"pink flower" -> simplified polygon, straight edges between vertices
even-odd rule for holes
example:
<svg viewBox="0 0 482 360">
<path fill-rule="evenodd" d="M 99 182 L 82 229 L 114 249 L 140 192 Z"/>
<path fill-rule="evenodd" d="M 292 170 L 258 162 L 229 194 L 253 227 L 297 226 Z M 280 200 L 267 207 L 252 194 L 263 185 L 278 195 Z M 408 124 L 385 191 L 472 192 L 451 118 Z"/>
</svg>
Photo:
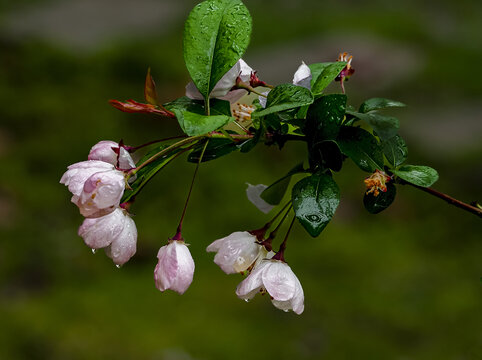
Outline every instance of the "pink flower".
<svg viewBox="0 0 482 360">
<path fill-rule="evenodd" d="M 79 207 L 81 214 L 87 217 L 99 217 L 111 212 L 118 206 L 125 188 L 125 178 L 124 173 L 115 169 L 114 166 L 106 162 L 95 160 L 90 160 L 81 162 L 68 166 L 68 170 L 61 178 L 60 183 L 66 185 L 73 195 L 71 200 Z"/>
<path fill-rule="evenodd" d="M 213 261 L 227 274 L 243 272 L 249 269 L 258 258 L 263 258 L 266 256 L 267 252 L 264 247 L 256 242 L 257 240 L 256 236 L 246 231 L 241 232 L 235 232 L 226 237 L 216 240 L 208 246 L 206 250 L 209 252 L 217 252 Z"/>
<path fill-rule="evenodd" d="M 118 162 L 120 169 L 130 169 L 135 167 L 135 164 L 129 152 L 123 147 L 114 141 L 104 140 L 94 145 L 91 149 L 88 156 L 88 160 L 98 160 L 106 162 L 111 164 L 116 166 Z"/>
<path fill-rule="evenodd" d="M 186 291 L 192 282 L 195 266 L 193 259 L 186 244 L 181 240 L 170 240 L 168 245 L 161 247 L 158 253 L 158 262 L 154 271 L 154 276 L 156 288 L 162 291 L 170 289 L 179 293 L 182 294 Z"/>
<path fill-rule="evenodd" d="M 237 287 L 236 292 L 238 297 L 247 301 L 253 298 L 258 292 L 267 292 L 272 299 L 273 305 L 278 308 L 287 312 L 291 309 L 297 314 L 301 314 L 304 309 L 304 296 L 302 287 L 298 279 L 287 263 L 279 260 L 263 260 L 253 270 Z"/>
<path fill-rule="evenodd" d="M 216 98 L 229 101 L 233 104 L 248 92 L 242 89 L 231 90 L 236 84 L 238 76 L 244 82 L 249 83 L 253 70 L 244 60 L 240 59 L 219 81 L 212 90 L 209 97 L 212 98 Z M 186 96 L 195 100 L 202 100 L 204 99 L 192 81 L 186 87 Z"/>
<path fill-rule="evenodd" d="M 78 235 L 82 237 L 87 246 L 94 249 L 106 248 L 106 254 L 119 266 L 127 262 L 136 252 L 137 230 L 134 222 L 129 215 L 127 211 L 118 207 L 112 212 L 106 215 L 96 218 L 86 218 L 78 230 Z"/>
</svg>

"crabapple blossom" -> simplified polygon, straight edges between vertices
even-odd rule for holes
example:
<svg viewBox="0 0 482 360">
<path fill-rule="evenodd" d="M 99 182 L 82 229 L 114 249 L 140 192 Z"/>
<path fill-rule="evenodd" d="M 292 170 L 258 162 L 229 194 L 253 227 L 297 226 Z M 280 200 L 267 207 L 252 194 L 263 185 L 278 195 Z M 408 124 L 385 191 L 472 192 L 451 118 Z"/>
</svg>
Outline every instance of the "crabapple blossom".
<svg viewBox="0 0 482 360">
<path fill-rule="evenodd" d="M 236 293 L 239 298 L 249 301 L 259 292 L 267 292 L 270 296 L 274 306 L 282 310 L 287 311 L 291 309 L 297 314 L 301 314 L 304 309 L 304 296 L 302 287 L 300 282 L 287 263 L 280 260 L 262 260 L 242 282 L 237 286 Z"/>
<path fill-rule="evenodd" d="M 161 291 L 169 289 L 182 294 L 186 291 L 192 282 L 195 266 L 193 259 L 189 250 L 184 241 L 180 240 L 170 240 L 168 245 L 162 246 L 157 254 L 158 262 L 154 271 L 154 276 L 156 288 Z"/>
<path fill-rule="evenodd" d="M 113 141 L 107 140 L 103 140 L 93 146 L 90 151 L 88 156 L 88 160 L 98 160 L 106 162 L 111 164 L 115 166 L 118 164 L 120 169 L 130 169 L 135 167 L 135 164 L 129 152 L 125 148 L 121 146 L 117 143 Z M 114 149 L 119 150 L 114 152 Z"/>
<path fill-rule="evenodd" d="M 247 190 L 246 188 L 246 193 L 249 201 L 255 205 L 259 210 L 266 214 L 270 212 L 274 207 L 275 206 L 270 204 L 265 201 L 265 200 L 261 198 L 261 194 L 268 186 L 263 184 L 253 185 L 246 183 L 248 186 Z"/>
<path fill-rule="evenodd" d="M 136 252 L 137 234 L 136 226 L 134 222 L 127 212 L 118 206 L 113 212 L 103 216 L 95 218 L 86 218 L 78 230 L 78 235 L 82 237 L 86 245 L 93 249 L 105 248 L 107 255 L 112 259 L 115 264 L 120 266 L 127 262 Z"/>
<path fill-rule="evenodd" d="M 69 187 L 68 188 L 73 195 L 71 201 L 77 205 L 82 215 L 89 217 L 96 217 L 104 215 L 113 211 L 119 204 L 125 188 L 125 177 L 123 172 L 115 169 L 113 165 L 99 160 L 90 160 L 70 165 L 59 182 Z"/>
<path fill-rule="evenodd" d="M 217 252 L 213 261 L 227 274 L 243 272 L 249 269 L 258 258 L 264 258 L 268 252 L 266 250 L 262 245 L 258 244 L 256 236 L 246 231 L 241 232 L 235 232 L 223 238 L 216 240 L 208 246 L 206 250 L 209 252 Z"/>
<path fill-rule="evenodd" d="M 217 83 L 209 95 L 210 98 L 216 98 L 228 101 L 234 103 L 247 93 L 247 91 L 243 89 L 239 89 L 231 90 L 236 84 L 238 77 L 244 82 L 249 82 L 253 70 L 244 60 L 240 59 Z M 203 97 L 192 81 L 186 85 L 186 96 L 195 100 L 203 100 Z"/>
</svg>

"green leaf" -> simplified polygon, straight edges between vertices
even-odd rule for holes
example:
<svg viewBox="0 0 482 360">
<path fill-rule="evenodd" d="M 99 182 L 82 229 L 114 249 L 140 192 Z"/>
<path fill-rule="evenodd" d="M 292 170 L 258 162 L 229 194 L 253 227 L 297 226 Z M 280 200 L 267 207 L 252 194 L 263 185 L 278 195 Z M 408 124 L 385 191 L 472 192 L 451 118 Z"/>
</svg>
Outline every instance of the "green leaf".
<svg viewBox="0 0 482 360">
<path fill-rule="evenodd" d="M 261 198 L 271 205 L 278 205 L 283 198 L 289 185 L 292 175 L 305 171 L 303 167 L 303 163 L 299 163 L 284 176 L 271 185 L 263 191 L 260 195 Z"/>
<path fill-rule="evenodd" d="M 365 193 L 363 200 L 364 205 L 368 212 L 372 214 L 376 214 L 384 210 L 390 206 L 393 202 L 395 198 L 396 194 L 396 188 L 393 183 L 389 182 L 387 185 L 387 192 L 380 192 L 377 197 L 372 194 L 374 193 L 367 194 Z"/>
<path fill-rule="evenodd" d="M 341 170 L 343 163 L 343 156 L 339 147 L 336 142 L 328 140 L 330 141 L 324 141 L 320 143 L 318 147 L 321 155 L 322 161 L 323 166 L 337 172 Z"/>
<path fill-rule="evenodd" d="M 234 118 L 224 115 L 220 115 L 208 116 L 196 113 L 174 109 L 174 112 L 183 131 L 189 136 L 195 136 L 202 135 L 215 130 L 225 125 L 229 122 L 233 120 Z"/>
<path fill-rule="evenodd" d="M 336 138 L 345 115 L 347 96 L 343 94 L 331 94 L 329 95 L 323 96 L 315 101 L 309 108 L 307 115 L 307 120 L 306 125 L 309 130 L 317 141 L 319 140 L 332 139 Z"/>
<path fill-rule="evenodd" d="M 151 163 L 145 166 L 139 170 L 136 174 L 136 179 L 130 186 L 132 190 L 126 189 L 121 200 L 121 203 L 126 202 L 133 198 L 147 183 L 154 175 L 167 165 L 170 161 L 174 159 L 179 152 L 184 150 L 184 148 L 177 148 L 166 154 L 160 157 Z M 157 147 L 150 151 L 139 160 L 137 164 L 141 164 L 154 155 L 171 145 L 164 144 Z"/>
<path fill-rule="evenodd" d="M 220 138 L 215 138 L 211 139 L 206 147 L 202 160 L 202 162 L 213 160 L 228 154 L 234 151 L 238 150 L 239 146 L 230 139 Z M 204 148 L 204 142 L 198 146 L 189 154 L 188 159 L 189 162 L 198 163 L 201 155 Z"/>
<path fill-rule="evenodd" d="M 387 140 L 382 140 L 381 142 L 384 154 L 388 162 L 395 167 L 401 165 L 407 158 L 408 154 L 408 150 L 406 145 L 403 139 L 398 135 L 397 135 Z"/>
<path fill-rule="evenodd" d="M 290 84 L 283 84 L 276 87 L 268 93 L 267 104 L 265 109 L 256 110 L 256 111 L 252 113 L 252 118 L 258 118 L 273 113 L 308 105 L 314 102 L 313 95 L 308 89 Z"/>
<path fill-rule="evenodd" d="M 317 237 L 327 225 L 333 216 L 339 204 L 340 199 L 339 188 L 331 176 L 324 174 L 318 173 L 300 180 L 293 188 L 292 193 L 292 203 L 296 216 L 299 221 L 311 236 Z"/>
<path fill-rule="evenodd" d="M 405 165 L 397 169 L 391 171 L 396 175 L 402 179 L 410 183 L 423 187 L 428 187 L 437 181 L 439 177 L 437 171 L 431 167 L 425 166 Z"/>
<path fill-rule="evenodd" d="M 329 84 L 337 77 L 347 64 L 346 62 L 332 62 L 330 63 L 322 63 L 309 65 L 312 72 L 312 88 L 311 90 L 314 95 L 318 95 L 322 93 Z"/>
<path fill-rule="evenodd" d="M 406 105 L 400 102 L 388 99 L 382 98 L 371 98 L 362 103 L 359 109 L 360 114 L 361 113 L 366 113 L 370 111 L 394 107 L 405 107 Z"/>
<path fill-rule="evenodd" d="M 399 127 L 399 121 L 397 118 L 383 115 L 376 113 L 363 114 L 357 112 L 347 111 L 347 114 L 349 114 L 368 123 L 373 129 L 376 133 L 381 139 L 389 139 L 393 137 L 397 134 Z"/>
<path fill-rule="evenodd" d="M 194 100 L 184 96 L 173 101 L 165 104 L 164 105 L 165 108 L 173 112 L 176 109 L 182 111 L 187 111 L 199 114 L 204 115 L 205 113 L 204 101 Z M 210 101 L 211 115 L 222 115 L 231 116 L 231 109 L 229 101 L 222 100 L 218 99 L 211 99 Z"/>
<path fill-rule="evenodd" d="M 353 160 L 358 167 L 363 170 L 369 172 L 373 172 L 377 169 L 382 170 L 384 162 L 382 150 L 376 138 L 368 132 L 360 128 L 352 127 L 342 126 L 338 137 L 337 142 L 342 152 Z"/>
<path fill-rule="evenodd" d="M 184 60 L 189 73 L 194 83 L 202 95 L 207 98 L 216 84 L 228 70 L 232 68 L 241 57 L 249 44 L 252 25 L 251 17 L 248 10 L 240 0 L 207 0 L 197 5 L 191 12 L 185 24 L 183 39 Z"/>
</svg>

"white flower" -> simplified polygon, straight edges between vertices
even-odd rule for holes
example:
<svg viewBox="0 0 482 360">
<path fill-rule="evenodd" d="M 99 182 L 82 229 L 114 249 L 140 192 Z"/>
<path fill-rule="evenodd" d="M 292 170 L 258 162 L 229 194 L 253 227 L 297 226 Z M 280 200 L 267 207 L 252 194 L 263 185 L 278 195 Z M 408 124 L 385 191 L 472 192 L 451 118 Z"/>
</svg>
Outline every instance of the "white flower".
<svg viewBox="0 0 482 360">
<path fill-rule="evenodd" d="M 266 291 L 272 299 L 273 306 L 288 312 L 291 308 L 296 314 L 301 314 L 304 309 L 304 296 L 302 287 L 298 279 L 289 266 L 285 262 L 278 260 L 263 260 L 238 286 L 236 290 L 236 295 L 240 298 L 248 301 L 254 297 L 257 293 Z"/>
<path fill-rule="evenodd" d="M 209 252 L 217 252 L 213 261 L 227 274 L 243 272 L 250 268 L 258 258 L 263 258 L 266 256 L 267 252 L 264 247 L 256 242 L 257 240 L 256 236 L 246 231 L 241 232 L 235 232 L 226 237 L 216 240 L 208 246 L 206 250 Z"/>
<path fill-rule="evenodd" d="M 83 239 L 87 246 L 94 249 L 106 248 L 106 254 L 119 266 L 127 262 L 136 252 L 137 230 L 134 222 L 129 215 L 127 211 L 118 207 L 111 213 L 101 217 L 95 218 L 86 218 L 77 232 Z"/>
<path fill-rule="evenodd" d="M 292 83 L 294 85 L 303 87 L 311 91 L 311 86 L 312 74 L 310 68 L 303 62 L 298 68 L 294 75 Z M 265 96 L 259 96 L 258 98 L 261 106 L 264 108 L 266 107 L 267 99 L 268 93 L 269 95 L 270 90 L 262 93 Z"/>
<path fill-rule="evenodd" d="M 68 166 L 68 170 L 61 178 L 60 183 L 66 185 L 73 195 L 71 200 L 79 207 L 81 214 L 87 217 L 99 217 L 111 212 L 118 206 L 125 188 L 125 178 L 124 173 L 115 169 L 114 166 L 106 162 L 95 160 L 90 160 L 81 162 Z"/>
<path fill-rule="evenodd" d="M 195 266 L 194 262 L 189 250 L 184 241 L 174 240 L 170 240 L 169 244 L 161 247 L 158 253 L 158 262 L 155 268 L 154 273 L 155 285 L 160 291 L 164 291 L 170 289 L 179 293 L 182 294 L 186 291 L 192 282 Z"/>
<path fill-rule="evenodd" d="M 246 188 L 246 193 L 249 201 L 255 205 L 259 210 L 266 214 L 270 212 L 274 207 L 275 206 L 270 204 L 260 197 L 261 193 L 269 186 L 263 184 L 253 185 L 246 183 L 248 186 L 247 190 Z"/>
<path fill-rule="evenodd" d="M 244 60 L 240 59 L 219 81 L 212 90 L 209 96 L 211 98 L 216 98 L 229 101 L 233 104 L 248 92 L 242 89 L 230 90 L 236 85 L 236 81 L 239 76 L 243 82 L 249 83 L 250 77 L 253 70 Z M 195 100 L 203 100 L 203 97 L 192 81 L 186 85 L 186 96 Z"/>
<path fill-rule="evenodd" d="M 94 145 L 91 149 L 88 156 L 88 160 L 98 160 L 106 162 L 116 166 L 118 161 L 120 169 L 130 169 L 135 167 L 135 164 L 129 152 L 123 147 L 114 141 L 104 140 Z M 118 153 L 113 150 L 118 149 Z"/>
</svg>

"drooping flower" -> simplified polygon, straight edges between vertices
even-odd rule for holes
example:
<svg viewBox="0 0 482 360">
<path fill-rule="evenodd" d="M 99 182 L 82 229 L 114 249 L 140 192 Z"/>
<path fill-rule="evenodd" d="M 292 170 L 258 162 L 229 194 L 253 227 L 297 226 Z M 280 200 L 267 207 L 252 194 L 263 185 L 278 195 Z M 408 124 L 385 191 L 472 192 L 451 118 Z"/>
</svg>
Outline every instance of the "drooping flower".
<svg viewBox="0 0 482 360">
<path fill-rule="evenodd" d="M 304 87 L 311 91 L 311 86 L 312 74 L 310 69 L 302 60 L 302 64 L 298 68 L 293 77 L 292 81 L 293 85 Z M 265 109 L 267 102 L 267 97 L 270 91 L 271 90 L 261 93 L 265 96 L 259 96 L 258 98 L 261 106 Z"/>
<path fill-rule="evenodd" d="M 266 257 L 267 253 L 265 248 L 257 242 L 256 236 L 246 231 L 241 232 L 235 232 L 223 238 L 216 240 L 208 246 L 206 250 L 209 252 L 218 252 L 215 256 L 214 261 L 226 274 L 230 274 L 243 272 L 249 269 L 254 264 L 257 259 Z"/>
<path fill-rule="evenodd" d="M 391 177 L 384 172 L 377 169 L 374 173 L 364 180 L 364 182 L 367 188 L 366 194 L 372 194 L 376 197 L 379 195 L 380 191 L 385 192 L 387 191 L 386 183 L 390 181 Z"/>
<path fill-rule="evenodd" d="M 99 217 L 111 212 L 118 206 L 125 188 L 125 177 L 123 172 L 115 169 L 113 165 L 103 161 L 95 160 L 89 160 L 70 165 L 59 182 L 69 187 L 68 188 L 73 195 L 71 201 L 77 205 L 82 215 L 86 217 Z"/>
<path fill-rule="evenodd" d="M 336 81 L 340 81 L 343 83 L 344 80 L 348 80 L 353 74 L 355 70 L 351 65 L 352 59 L 353 61 L 353 56 L 350 55 L 346 52 L 342 53 L 340 53 L 338 58 L 337 61 L 342 61 L 347 63 L 345 67 L 335 79 Z"/>
<path fill-rule="evenodd" d="M 120 144 L 113 141 L 103 140 L 93 146 L 90 151 L 88 156 L 88 160 L 97 160 L 106 162 L 111 164 L 115 166 L 118 164 L 120 169 L 130 169 L 135 167 L 135 164 L 129 152 L 122 146 Z"/>
<path fill-rule="evenodd" d="M 189 250 L 184 241 L 180 240 L 170 240 L 168 245 L 162 246 L 157 254 L 158 262 L 154 271 L 154 276 L 156 288 L 161 291 L 169 289 L 182 294 L 186 291 L 192 282 L 195 266 L 194 262 Z"/>
<path fill-rule="evenodd" d="M 113 212 L 103 216 L 95 218 L 86 218 L 78 230 L 78 235 L 82 237 L 87 246 L 94 250 L 102 248 L 105 248 L 107 255 L 112 259 L 115 264 L 120 266 L 127 262 L 136 252 L 137 234 L 137 230 L 134 222 L 126 211 L 118 206 Z"/>
<path fill-rule="evenodd" d="M 246 190 L 246 193 L 249 201 L 255 205 L 259 210 L 266 214 L 270 212 L 274 207 L 275 206 L 270 204 L 260 197 L 261 193 L 269 186 L 263 184 L 253 185 L 247 183 L 248 187 Z"/>
<path fill-rule="evenodd" d="M 273 305 L 278 308 L 285 311 L 293 310 L 297 314 L 301 314 L 304 309 L 304 293 L 300 282 L 287 263 L 279 260 L 271 260 L 263 260 L 253 270 L 238 286 L 236 290 L 236 295 L 240 298 L 248 301 L 254 297 L 259 292 L 263 293 L 266 292 L 270 295 Z"/>
<path fill-rule="evenodd" d="M 240 59 L 217 83 L 209 95 L 210 98 L 216 98 L 228 101 L 234 103 L 247 93 L 247 91 L 243 89 L 233 89 L 235 86 L 239 77 L 241 81 L 249 83 L 253 70 L 244 60 Z M 192 81 L 186 85 L 186 96 L 195 100 L 203 100 L 203 97 Z"/>
</svg>

